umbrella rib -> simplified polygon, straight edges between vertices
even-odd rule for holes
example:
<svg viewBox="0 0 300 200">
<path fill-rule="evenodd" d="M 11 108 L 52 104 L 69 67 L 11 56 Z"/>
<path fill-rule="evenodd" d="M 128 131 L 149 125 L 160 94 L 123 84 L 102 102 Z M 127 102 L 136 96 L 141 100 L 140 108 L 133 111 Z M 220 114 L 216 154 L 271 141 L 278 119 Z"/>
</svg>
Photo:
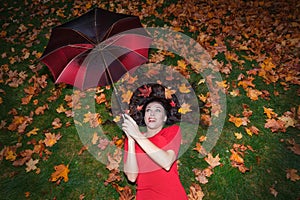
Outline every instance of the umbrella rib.
<svg viewBox="0 0 300 200">
<path fill-rule="evenodd" d="M 107 69 L 106 72 L 108 74 L 111 84 L 113 88 L 114 93 L 115 91 L 116 98 L 121 109 L 122 111 L 122 105 L 121 101 L 119 97 L 119 92 L 118 94 L 117 88 L 116 88 L 111 75 L 109 71 L 108 67 L 105 69 Z M 105 59 L 104 58 L 103 54 L 101 53 L 100 53 L 105 64 L 106 65 L 104 66 L 108 66 Z M 115 58 L 116 58 L 112 53 L 111 55 Z"/>
<path fill-rule="evenodd" d="M 121 39 L 122 35 L 118 35 L 113 37 L 116 37 L 116 39 L 109 43 L 105 46 L 101 49 L 104 49 L 110 47 L 113 49 L 111 46 L 117 41 Z M 123 46 L 115 46 L 113 47 L 119 48 L 121 47 L 127 50 L 129 51 L 127 52 L 132 52 L 133 50 L 125 47 Z M 136 53 L 142 57 L 146 58 L 146 57 L 137 52 L 134 53 Z M 140 35 L 138 35 L 146 38 L 148 37 Z M 133 49 L 135 50 L 137 49 Z"/>
</svg>

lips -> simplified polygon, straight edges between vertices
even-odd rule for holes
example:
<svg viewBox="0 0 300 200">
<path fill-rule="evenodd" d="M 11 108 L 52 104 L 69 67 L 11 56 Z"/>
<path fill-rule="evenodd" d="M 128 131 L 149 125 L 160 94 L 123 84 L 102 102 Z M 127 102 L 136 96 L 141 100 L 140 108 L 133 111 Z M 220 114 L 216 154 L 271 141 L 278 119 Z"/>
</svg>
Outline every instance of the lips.
<svg viewBox="0 0 300 200">
<path fill-rule="evenodd" d="M 148 118 L 148 122 L 151 123 L 149 122 L 154 122 L 157 121 L 153 118 Z"/>
</svg>

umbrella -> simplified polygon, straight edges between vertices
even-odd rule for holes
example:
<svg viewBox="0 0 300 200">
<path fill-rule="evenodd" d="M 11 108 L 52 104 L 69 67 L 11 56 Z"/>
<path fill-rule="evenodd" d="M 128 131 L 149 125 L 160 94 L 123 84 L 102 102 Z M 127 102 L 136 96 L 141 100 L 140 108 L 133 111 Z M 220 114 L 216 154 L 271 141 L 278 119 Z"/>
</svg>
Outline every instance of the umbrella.
<svg viewBox="0 0 300 200">
<path fill-rule="evenodd" d="M 148 61 L 148 49 L 152 40 L 143 27 L 138 17 L 129 15 L 111 12 L 100 8 L 95 8 L 81 16 L 63 24 L 53 28 L 51 34 L 48 44 L 40 60 L 47 65 L 57 83 L 63 82 L 74 86 L 79 89 L 84 90 L 92 87 L 110 85 L 117 81 L 126 72 Z"/>
</svg>

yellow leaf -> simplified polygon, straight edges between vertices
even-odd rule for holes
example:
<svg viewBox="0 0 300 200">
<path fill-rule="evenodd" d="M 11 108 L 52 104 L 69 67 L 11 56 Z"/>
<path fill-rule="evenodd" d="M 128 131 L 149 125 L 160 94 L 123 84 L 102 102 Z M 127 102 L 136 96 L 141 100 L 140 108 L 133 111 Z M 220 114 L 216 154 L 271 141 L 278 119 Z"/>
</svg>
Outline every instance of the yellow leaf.
<svg viewBox="0 0 300 200">
<path fill-rule="evenodd" d="M 190 109 L 190 105 L 186 103 L 183 103 L 178 111 L 178 112 L 182 114 L 187 114 L 185 113 L 190 112 L 193 110 Z"/>
<path fill-rule="evenodd" d="M 240 133 L 236 133 L 238 132 L 234 133 L 234 134 L 237 140 L 238 138 L 238 140 L 242 139 L 243 135 Z"/>
<path fill-rule="evenodd" d="M 218 81 L 216 82 L 219 87 L 223 88 L 227 88 L 228 86 L 226 82 L 228 81 L 225 80 L 223 81 L 218 82 L 220 81 Z"/>
<path fill-rule="evenodd" d="M 61 164 L 59 165 L 54 167 L 55 170 L 56 171 L 51 174 L 51 179 L 49 179 L 53 182 L 57 181 L 62 178 L 63 178 L 66 183 L 68 180 L 68 174 L 70 171 L 67 164 L 67 166 L 63 165 L 65 164 Z"/>
<path fill-rule="evenodd" d="M 272 62 L 272 58 L 268 58 L 266 59 L 265 59 L 261 65 L 261 68 L 265 70 L 266 71 L 270 71 L 274 68 L 276 67 Z"/>
<path fill-rule="evenodd" d="M 30 131 L 26 134 L 29 138 L 31 135 L 37 135 L 37 131 L 39 131 L 39 128 L 34 128 L 34 129 Z"/>
<path fill-rule="evenodd" d="M 179 86 L 179 90 L 181 93 L 185 93 L 185 94 L 190 92 L 189 86 L 188 88 L 184 83 Z"/>
<path fill-rule="evenodd" d="M 56 108 L 57 113 L 62 113 L 66 112 L 66 110 L 63 105 L 62 103 L 57 109 Z"/>
<path fill-rule="evenodd" d="M 253 135 L 251 130 L 249 128 L 245 128 L 246 133 L 250 136 L 252 136 Z"/>
<path fill-rule="evenodd" d="M 277 115 L 275 112 L 274 113 L 272 108 L 269 108 L 263 107 L 265 115 L 266 114 L 269 120 L 270 118 L 271 120 L 272 116 L 276 116 Z"/>
<path fill-rule="evenodd" d="M 16 159 L 16 155 L 17 156 L 15 152 L 11 150 L 8 150 L 6 157 L 6 160 L 13 161 L 17 160 Z"/>
<path fill-rule="evenodd" d="M 127 90 L 127 92 L 123 94 L 122 95 L 122 102 L 124 102 L 128 104 L 130 103 L 130 100 L 133 94 L 133 92 L 129 90 Z"/>
</svg>

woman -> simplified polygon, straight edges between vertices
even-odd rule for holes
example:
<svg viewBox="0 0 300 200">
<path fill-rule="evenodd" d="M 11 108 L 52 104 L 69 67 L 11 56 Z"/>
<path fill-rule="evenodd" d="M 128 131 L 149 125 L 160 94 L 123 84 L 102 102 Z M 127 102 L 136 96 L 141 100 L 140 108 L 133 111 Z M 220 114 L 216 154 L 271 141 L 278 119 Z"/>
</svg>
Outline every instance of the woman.
<svg viewBox="0 0 300 200">
<path fill-rule="evenodd" d="M 131 116 L 125 114 L 122 128 L 127 137 L 125 144 L 124 171 L 128 178 L 132 182 L 136 182 L 137 185 L 136 200 L 186 200 L 187 196 L 180 181 L 176 162 L 181 142 L 181 135 L 179 126 L 175 125 L 164 127 L 167 124 L 173 124 L 181 119 L 178 111 L 179 105 L 178 101 L 174 95 L 169 99 L 165 98 L 165 88 L 158 84 L 149 84 L 139 88 L 133 95 L 130 104 L 130 112 Z M 142 133 L 139 129 L 139 125 L 146 125 L 146 131 Z"/>
</svg>

